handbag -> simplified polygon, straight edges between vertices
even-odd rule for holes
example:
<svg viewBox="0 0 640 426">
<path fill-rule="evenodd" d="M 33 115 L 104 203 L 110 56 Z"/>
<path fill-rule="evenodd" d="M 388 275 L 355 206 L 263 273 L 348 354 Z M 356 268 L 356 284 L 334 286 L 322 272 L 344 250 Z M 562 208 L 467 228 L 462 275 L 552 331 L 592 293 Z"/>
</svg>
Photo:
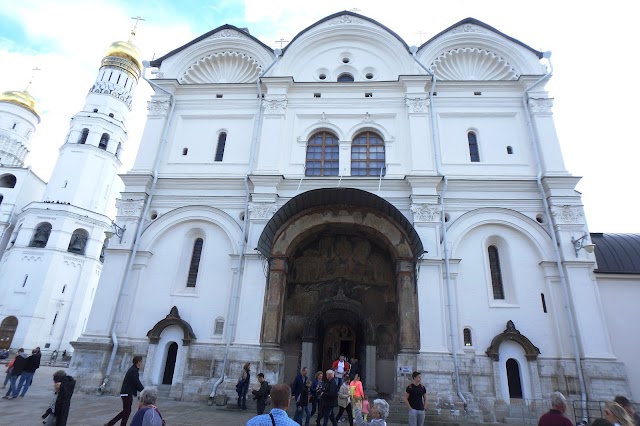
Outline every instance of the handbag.
<svg viewBox="0 0 640 426">
<path fill-rule="evenodd" d="M 57 398 L 57 394 L 54 400 L 50 405 L 46 411 L 42 418 L 43 419 L 42 424 L 46 426 L 55 426 L 55 403 Z"/>
</svg>

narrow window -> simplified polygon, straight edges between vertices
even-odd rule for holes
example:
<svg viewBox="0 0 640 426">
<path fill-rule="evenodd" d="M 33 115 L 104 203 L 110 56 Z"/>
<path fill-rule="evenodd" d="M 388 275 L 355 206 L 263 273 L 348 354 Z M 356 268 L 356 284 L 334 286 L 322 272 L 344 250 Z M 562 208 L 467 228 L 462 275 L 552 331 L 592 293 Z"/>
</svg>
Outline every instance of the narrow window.
<svg viewBox="0 0 640 426">
<path fill-rule="evenodd" d="M 1 194 L 0 196 L 0 205 L 1 205 L 3 200 L 3 196 Z"/>
<path fill-rule="evenodd" d="M 495 300 L 504 300 L 505 298 L 504 294 L 503 281 L 501 272 L 499 256 L 497 247 L 492 245 L 488 247 L 489 262 L 491 275 L 492 286 L 493 292 L 493 296 Z"/>
<path fill-rule="evenodd" d="M 120 158 L 122 151 L 122 143 L 119 142 L 117 147 L 116 152 L 115 154 L 117 159 L 121 159 Z"/>
<path fill-rule="evenodd" d="M 216 98 L 218 99 L 222 99 L 223 98 L 223 94 L 216 94 Z"/>
<path fill-rule="evenodd" d="M 226 142 L 227 134 L 226 132 L 221 132 L 219 135 L 216 150 L 215 157 L 214 161 L 219 162 L 223 160 L 225 146 Z"/>
<path fill-rule="evenodd" d="M 14 121 L 12 128 L 12 129 L 16 129 L 17 125 L 16 121 L 15 123 Z"/>
<path fill-rule="evenodd" d="M 469 347 L 473 346 L 472 343 L 471 330 L 468 328 L 464 328 L 463 333 L 464 342 L 464 346 Z"/>
<path fill-rule="evenodd" d="M 339 146 L 337 137 L 329 132 L 320 132 L 313 135 L 308 142 L 307 146 L 305 172 L 305 176 L 338 176 L 339 168 Z"/>
<path fill-rule="evenodd" d="M 65 180 L 63 185 L 62 188 L 67 188 L 68 182 L 69 181 Z"/>
<path fill-rule="evenodd" d="M 59 312 L 55 312 L 57 313 L 55 314 L 53 320 L 52 325 L 55 325 Z"/>
<path fill-rule="evenodd" d="M 384 142 L 380 136 L 372 132 L 363 132 L 356 136 L 352 143 L 351 156 L 351 176 L 384 176 L 385 172 L 385 149 Z"/>
<path fill-rule="evenodd" d="M 314 93 L 314 98 L 321 98 L 321 93 Z"/>
<path fill-rule="evenodd" d="M 344 74 L 340 74 L 337 79 L 337 82 L 354 82 L 354 78 L 352 74 L 348 73 L 342 73 Z"/>
<path fill-rule="evenodd" d="M 101 150 L 106 150 L 108 146 L 108 143 L 110 138 L 108 134 L 107 133 L 103 133 L 99 142 L 98 148 L 103 149 Z"/>
<path fill-rule="evenodd" d="M 188 148 L 183 148 L 182 153 L 183 156 L 186 156 L 188 153 Z"/>
<path fill-rule="evenodd" d="M 199 238 L 195 240 L 190 265 L 187 282 L 187 287 L 195 287 L 197 279 L 199 266 L 202 251 L 203 243 L 203 239 Z"/>
<path fill-rule="evenodd" d="M 477 136 L 475 132 L 468 132 L 468 141 L 470 157 L 470 161 L 473 162 L 480 162 L 479 150 L 478 147 Z"/>
<path fill-rule="evenodd" d="M 88 128 L 84 128 L 79 138 L 77 143 L 80 144 L 85 144 L 89 133 L 89 129 Z"/>
<path fill-rule="evenodd" d="M 216 318 L 215 325 L 214 334 L 217 335 L 221 335 L 223 334 L 224 326 L 224 319 L 220 318 L 218 318 L 217 320 Z"/>
<path fill-rule="evenodd" d="M 116 83 L 116 84 L 120 84 L 119 83 L 121 76 L 122 75 L 119 75 L 117 80 Z"/>
<path fill-rule="evenodd" d="M 547 309 L 545 297 L 544 293 L 541 293 L 541 301 L 544 314 L 545 313 L 547 313 Z"/>
<path fill-rule="evenodd" d="M 370 92 L 365 92 L 365 98 L 369 98 L 373 97 L 372 93 Z"/>
<path fill-rule="evenodd" d="M 29 247 L 42 248 L 46 247 L 52 228 L 51 224 L 45 222 L 40 224 L 37 226 Z"/>
<path fill-rule="evenodd" d="M 66 285 L 63 285 L 62 290 L 62 292 L 60 293 L 64 294 L 66 289 Z"/>
<path fill-rule="evenodd" d="M 23 282 L 22 287 L 25 287 L 27 283 L 28 279 L 28 274 L 26 274 L 24 279 Z"/>
<path fill-rule="evenodd" d="M 511 155 L 512 153 L 513 155 L 513 150 L 512 146 L 507 146 L 507 154 Z"/>
</svg>

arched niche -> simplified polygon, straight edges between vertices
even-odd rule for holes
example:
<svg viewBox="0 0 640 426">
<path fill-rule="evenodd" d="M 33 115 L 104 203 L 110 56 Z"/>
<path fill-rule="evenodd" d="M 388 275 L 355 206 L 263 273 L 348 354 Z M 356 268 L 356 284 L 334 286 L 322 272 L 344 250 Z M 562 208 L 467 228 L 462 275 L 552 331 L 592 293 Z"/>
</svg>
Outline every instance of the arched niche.
<svg viewBox="0 0 640 426">
<path fill-rule="evenodd" d="M 147 334 L 151 344 L 158 344 L 163 330 L 168 327 L 175 325 L 179 327 L 183 330 L 183 346 L 189 346 L 192 341 L 197 340 L 190 324 L 182 319 L 180 317 L 177 306 L 173 306 L 171 309 L 169 314 L 162 320 L 155 324 L 155 325 Z"/>
<path fill-rule="evenodd" d="M 499 361 L 499 350 L 502 343 L 506 341 L 512 341 L 517 343 L 522 346 L 525 352 L 525 356 L 528 361 L 535 361 L 540 353 L 540 350 L 525 336 L 520 333 L 516 328 L 513 321 L 509 320 L 504 331 L 493 338 L 491 344 L 485 353 L 494 361 Z"/>
</svg>

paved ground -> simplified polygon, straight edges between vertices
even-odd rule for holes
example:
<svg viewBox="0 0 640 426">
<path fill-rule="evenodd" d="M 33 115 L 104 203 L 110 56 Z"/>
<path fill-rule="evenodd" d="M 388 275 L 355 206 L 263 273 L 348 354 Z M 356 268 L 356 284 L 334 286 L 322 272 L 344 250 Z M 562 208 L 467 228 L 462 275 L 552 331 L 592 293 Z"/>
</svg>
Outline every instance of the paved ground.
<svg viewBox="0 0 640 426">
<path fill-rule="evenodd" d="M 42 425 L 41 416 L 54 398 L 52 375 L 59 368 L 49 367 L 41 367 L 35 374 L 33 384 L 24 398 L 19 397 L 14 400 L 0 399 L 0 425 L 23 426 Z M 158 406 L 169 426 L 222 425 L 243 425 L 255 414 L 250 412 L 237 412 L 218 409 L 205 403 L 188 403 L 163 399 L 158 402 Z M 72 397 L 69 420 L 67 424 L 71 426 L 90 426 L 103 425 L 121 410 L 121 401 L 119 397 L 90 395 L 78 393 Z M 134 413 L 136 408 L 136 403 L 134 399 Z M 4 373 L 0 376 L 4 381 Z M 6 388 L 2 393 L 6 393 Z"/>
</svg>

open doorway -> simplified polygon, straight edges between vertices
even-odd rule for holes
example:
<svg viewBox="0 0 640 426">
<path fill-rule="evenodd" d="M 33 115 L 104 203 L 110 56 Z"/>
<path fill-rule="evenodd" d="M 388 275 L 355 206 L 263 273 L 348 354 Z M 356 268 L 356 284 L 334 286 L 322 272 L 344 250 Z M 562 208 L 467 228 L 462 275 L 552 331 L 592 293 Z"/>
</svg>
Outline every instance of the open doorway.
<svg viewBox="0 0 640 426">
<path fill-rule="evenodd" d="M 509 397 L 512 399 L 522 399 L 523 397 L 522 384 L 519 365 L 515 359 L 511 358 L 506 361 L 507 378 L 509 390 Z"/>
<path fill-rule="evenodd" d="M 178 346 L 176 342 L 171 342 L 168 349 L 164 371 L 163 375 L 162 384 L 166 384 L 170 385 L 172 384 L 177 356 Z"/>
</svg>

